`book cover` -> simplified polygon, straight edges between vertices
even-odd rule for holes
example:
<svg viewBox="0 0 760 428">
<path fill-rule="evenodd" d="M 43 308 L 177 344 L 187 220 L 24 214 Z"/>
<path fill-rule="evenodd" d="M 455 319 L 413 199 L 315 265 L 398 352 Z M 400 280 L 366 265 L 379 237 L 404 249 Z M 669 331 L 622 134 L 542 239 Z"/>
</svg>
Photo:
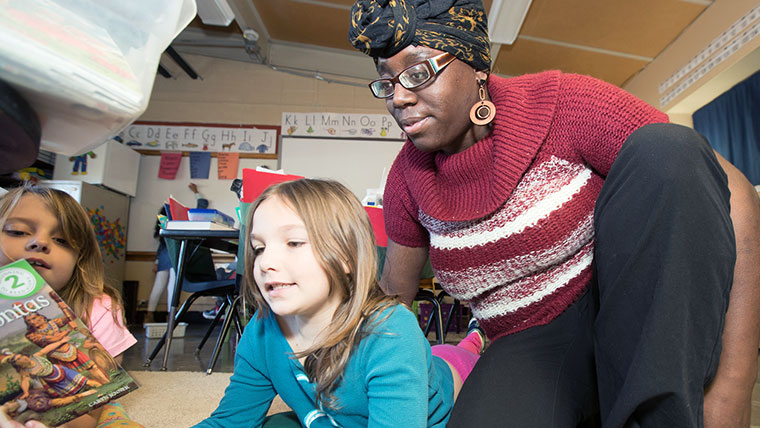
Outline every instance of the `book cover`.
<svg viewBox="0 0 760 428">
<path fill-rule="evenodd" d="M 48 426 L 57 426 L 97 408 L 118 397 L 135 390 L 138 386 L 129 374 L 121 368 L 89 331 L 85 325 L 60 298 L 27 261 L 21 260 L 0 268 L 0 405 L 9 417 L 22 423 L 30 419 L 38 420 Z"/>
<path fill-rule="evenodd" d="M 304 178 L 303 176 L 284 174 L 273 172 L 244 168 L 243 171 L 243 195 L 242 202 L 247 203 L 253 202 L 259 195 L 271 185 L 276 183 Z"/>
<path fill-rule="evenodd" d="M 182 221 L 175 221 L 168 221 L 165 228 L 167 230 L 226 230 L 235 231 L 238 230 L 231 226 L 213 221 L 200 221 L 196 220 Z"/>
<path fill-rule="evenodd" d="M 374 234 L 377 247 L 378 246 L 387 247 L 388 238 L 385 229 L 383 210 L 381 207 L 371 206 L 365 206 L 364 208 L 368 215 Z"/>
<path fill-rule="evenodd" d="M 164 210 L 166 213 L 165 217 L 166 216 L 168 220 L 172 220 L 171 214 L 171 210 L 170 205 L 168 202 L 168 201 L 163 204 L 164 208 Z"/>
<path fill-rule="evenodd" d="M 223 224 L 233 227 L 235 222 L 234 218 L 222 212 L 215 209 L 203 209 L 197 208 L 193 209 L 191 208 L 188 212 L 188 220 L 193 221 L 210 221 Z"/>
<path fill-rule="evenodd" d="M 178 201 L 171 196 L 169 196 L 168 199 L 169 209 L 169 213 L 172 220 L 189 220 L 188 216 L 189 208 Z"/>
</svg>

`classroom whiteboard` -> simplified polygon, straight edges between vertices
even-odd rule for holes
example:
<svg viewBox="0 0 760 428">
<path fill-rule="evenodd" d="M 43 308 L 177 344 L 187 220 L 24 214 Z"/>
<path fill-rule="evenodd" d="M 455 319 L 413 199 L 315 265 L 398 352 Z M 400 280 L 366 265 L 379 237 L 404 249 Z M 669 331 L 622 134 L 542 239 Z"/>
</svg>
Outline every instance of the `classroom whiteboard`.
<svg viewBox="0 0 760 428">
<path fill-rule="evenodd" d="M 280 167 L 285 173 L 303 176 L 309 178 L 328 178 L 336 180 L 345 185 L 361 200 L 365 197 L 367 189 L 380 187 L 384 169 L 386 174 L 403 145 L 405 141 L 395 140 L 367 140 L 290 137 L 283 136 L 281 140 L 280 155 Z"/>
</svg>

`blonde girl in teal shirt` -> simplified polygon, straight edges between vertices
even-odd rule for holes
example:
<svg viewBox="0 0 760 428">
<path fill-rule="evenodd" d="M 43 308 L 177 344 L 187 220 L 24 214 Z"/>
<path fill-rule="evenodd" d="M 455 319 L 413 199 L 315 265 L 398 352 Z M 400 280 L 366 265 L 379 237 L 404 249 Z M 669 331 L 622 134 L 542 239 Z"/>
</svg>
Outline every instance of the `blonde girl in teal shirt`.
<svg viewBox="0 0 760 428">
<path fill-rule="evenodd" d="M 472 333 L 458 347 L 443 345 L 434 347 L 452 363 L 434 355 L 413 314 L 393 298 L 383 294 L 377 283 L 377 258 L 372 231 L 366 212 L 353 194 L 342 185 L 331 181 L 303 179 L 275 185 L 266 190 L 250 207 L 246 225 L 250 234 L 246 244 L 245 267 L 246 291 L 251 294 L 259 309 L 255 318 L 246 328 L 237 350 L 234 373 L 218 408 L 196 427 L 249 427 L 267 426 L 266 414 L 275 396 L 279 395 L 294 412 L 292 416 L 304 427 L 399 427 L 445 427 L 459 387 L 479 356 L 483 341 L 479 334 Z"/>
</svg>

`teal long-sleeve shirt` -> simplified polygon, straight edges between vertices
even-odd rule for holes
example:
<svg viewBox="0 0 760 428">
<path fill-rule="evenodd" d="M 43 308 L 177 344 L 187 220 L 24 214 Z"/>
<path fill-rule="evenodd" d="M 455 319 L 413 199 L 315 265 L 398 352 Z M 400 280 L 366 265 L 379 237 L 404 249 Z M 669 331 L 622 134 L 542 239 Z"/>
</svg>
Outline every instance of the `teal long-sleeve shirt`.
<svg viewBox="0 0 760 428">
<path fill-rule="evenodd" d="M 431 355 L 430 345 L 424 337 L 414 315 L 405 306 L 397 305 L 383 311 L 371 334 L 363 338 L 354 351 L 345 369 L 341 383 L 333 392 L 339 403 L 340 409 L 324 409 L 315 404 L 315 384 L 309 382 L 302 365 L 290 356 L 293 351 L 284 337 L 274 316 L 256 317 L 247 325 L 237 349 L 234 372 L 218 408 L 194 428 L 229 427 L 257 427 L 261 425 L 275 395 L 279 394 L 283 400 L 297 415 L 302 425 L 309 428 L 332 427 L 445 427 L 453 404 L 453 384 L 451 371 L 443 360 Z"/>
</svg>

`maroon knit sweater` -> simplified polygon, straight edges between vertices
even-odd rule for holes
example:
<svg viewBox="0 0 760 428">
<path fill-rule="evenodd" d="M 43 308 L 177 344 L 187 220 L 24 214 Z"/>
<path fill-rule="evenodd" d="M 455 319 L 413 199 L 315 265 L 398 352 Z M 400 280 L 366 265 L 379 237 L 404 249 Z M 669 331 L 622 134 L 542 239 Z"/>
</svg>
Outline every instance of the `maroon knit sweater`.
<svg viewBox="0 0 760 428">
<path fill-rule="evenodd" d="M 411 247 L 429 246 L 432 267 L 443 288 L 454 297 L 467 302 L 491 340 L 549 322 L 565 311 L 590 284 L 593 255 L 593 209 L 604 179 L 625 139 L 636 129 L 648 123 L 667 122 L 667 116 L 637 98 L 610 84 L 585 76 L 550 71 L 508 79 L 490 76 L 489 93 L 497 109 L 492 131 L 488 136 L 463 152 L 453 154 L 421 152 L 408 140 L 390 170 L 384 194 L 384 213 L 387 234 L 394 242 Z"/>
</svg>

